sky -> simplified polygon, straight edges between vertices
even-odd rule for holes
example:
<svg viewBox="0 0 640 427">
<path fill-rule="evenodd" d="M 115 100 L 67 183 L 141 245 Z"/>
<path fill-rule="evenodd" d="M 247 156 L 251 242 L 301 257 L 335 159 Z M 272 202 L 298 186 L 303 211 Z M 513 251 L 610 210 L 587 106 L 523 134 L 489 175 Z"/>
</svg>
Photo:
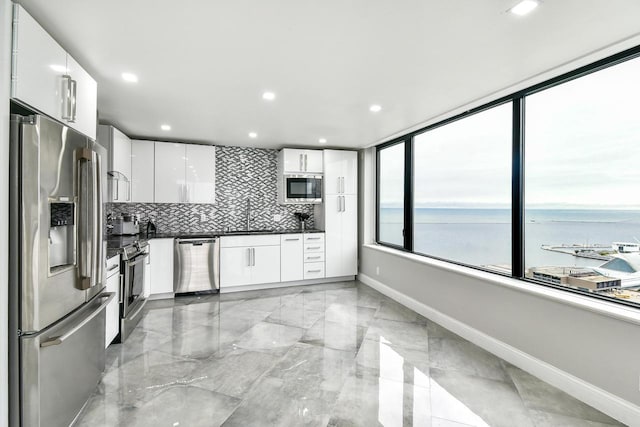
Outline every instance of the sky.
<svg viewBox="0 0 640 427">
<path fill-rule="evenodd" d="M 529 96 L 526 100 L 525 169 L 525 202 L 528 207 L 571 208 L 640 208 L 640 57 Z M 415 136 L 415 207 L 509 207 L 511 187 L 511 104 L 508 103 Z M 403 155 L 401 145 L 383 151 L 381 165 L 381 203 L 387 206 L 402 205 Z"/>
</svg>

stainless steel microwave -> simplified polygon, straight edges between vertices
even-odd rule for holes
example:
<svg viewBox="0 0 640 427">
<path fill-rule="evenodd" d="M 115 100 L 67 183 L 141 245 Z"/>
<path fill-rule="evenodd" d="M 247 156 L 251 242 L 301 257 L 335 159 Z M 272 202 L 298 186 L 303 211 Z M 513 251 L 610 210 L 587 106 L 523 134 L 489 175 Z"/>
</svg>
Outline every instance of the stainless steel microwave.
<svg viewBox="0 0 640 427">
<path fill-rule="evenodd" d="M 323 176 L 321 175 L 293 174 L 283 174 L 283 198 L 282 202 L 286 204 L 317 204 L 322 203 L 322 186 Z"/>
</svg>

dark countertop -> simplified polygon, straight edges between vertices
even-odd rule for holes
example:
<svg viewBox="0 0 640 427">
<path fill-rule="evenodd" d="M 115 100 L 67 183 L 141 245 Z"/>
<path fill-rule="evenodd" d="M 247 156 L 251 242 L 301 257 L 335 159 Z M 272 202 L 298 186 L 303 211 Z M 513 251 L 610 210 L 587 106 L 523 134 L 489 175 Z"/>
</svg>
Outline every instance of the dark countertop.
<svg viewBox="0 0 640 427">
<path fill-rule="evenodd" d="M 289 234 L 293 234 L 302 233 L 302 230 L 276 230 L 256 231 L 243 231 L 227 232 L 216 230 L 205 232 L 169 232 L 153 233 L 148 236 L 144 233 L 139 233 L 138 235 L 120 236 L 109 235 L 107 239 L 107 258 L 117 255 L 121 252 L 121 249 L 137 242 L 146 242 L 150 239 L 157 238 L 207 238 L 225 236 L 262 235 Z M 311 229 L 306 229 L 303 233 L 321 233 L 325 230 Z"/>
</svg>

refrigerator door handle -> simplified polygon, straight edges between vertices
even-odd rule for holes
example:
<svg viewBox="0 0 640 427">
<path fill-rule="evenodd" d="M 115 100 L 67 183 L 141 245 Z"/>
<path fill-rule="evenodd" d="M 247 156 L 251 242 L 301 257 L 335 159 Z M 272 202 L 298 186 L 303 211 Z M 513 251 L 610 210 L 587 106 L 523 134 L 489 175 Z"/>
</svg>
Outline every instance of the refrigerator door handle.
<svg viewBox="0 0 640 427">
<path fill-rule="evenodd" d="M 93 199 L 90 204 L 86 199 L 88 195 L 88 185 L 83 177 L 88 166 L 93 163 L 93 152 L 86 148 L 80 148 L 76 150 L 77 158 L 77 174 L 78 180 L 77 184 L 78 204 L 78 242 L 79 250 L 78 263 L 80 279 L 78 287 L 82 290 L 89 289 L 92 285 L 92 273 L 94 268 L 91 262 L 93 258 L 94 249 L 91 246 L 93 235 Z"/>
<path fill-rule="evenodd" d="M 94 205 L 93 210 L 93 239 L 92 246 L 95 256 L 93 259 L 95 263 L 95 268 L 93 276 L 94 280 L 92 286 L 101 285 L 103 282 L 105 272 L 104 259 L 103 234 L 103 208 L 102 179 L 102 165 L 100 155 L 94 151 L 92 155 L 93 161 L 93 184 L 92 188 Z"/>
<path fill-rule="evenodd" d="M 60 335 L 40 343 L 40 347 L 47 347 L 61 344 L 70 337 L 81 329 L 85 325 L 98 315 L 99 315 L 104 308 L 114 299 L 116 293 L 110 292 L 112 293 L 105 293 L 98 297 L 105 300 L 98 307 L 80 322 L 67 331 Z"/>
</svg>

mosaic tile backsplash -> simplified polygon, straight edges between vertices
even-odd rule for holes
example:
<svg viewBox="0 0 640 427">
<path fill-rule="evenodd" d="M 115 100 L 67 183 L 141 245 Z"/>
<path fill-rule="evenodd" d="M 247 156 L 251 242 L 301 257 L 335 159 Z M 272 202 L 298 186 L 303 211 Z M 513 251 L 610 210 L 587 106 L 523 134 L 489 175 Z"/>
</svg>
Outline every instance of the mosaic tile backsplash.
<svg viewBox="0 0 640 427">
<path fill-rule="evenodd" d="M 224 146 L 216 146 L 216 204 L 106 203 L 106 212 L 115 215 L 122 213 L 135 213 L 139 215 L 141 224 L 141 231 L 143 231 L 149 218 L 154 218 L 159 233 L 166 232 L 204 232 L 222 230 L 228 227 L 232 230 L 246 230 L 246 216 L 247 198 L 251 199 L 252 222 L 251 229 L 273 229 L 292 230 L 300 228 L 294 212 L 306 212 L 311 216 L 306 222 L 306 228 L 314 228 L 313 205 L 278 205 L 277 200 L 277 150 Z M 274 221 L 274 215 L 281 215 L 281 221 Z"/>
</svg>

